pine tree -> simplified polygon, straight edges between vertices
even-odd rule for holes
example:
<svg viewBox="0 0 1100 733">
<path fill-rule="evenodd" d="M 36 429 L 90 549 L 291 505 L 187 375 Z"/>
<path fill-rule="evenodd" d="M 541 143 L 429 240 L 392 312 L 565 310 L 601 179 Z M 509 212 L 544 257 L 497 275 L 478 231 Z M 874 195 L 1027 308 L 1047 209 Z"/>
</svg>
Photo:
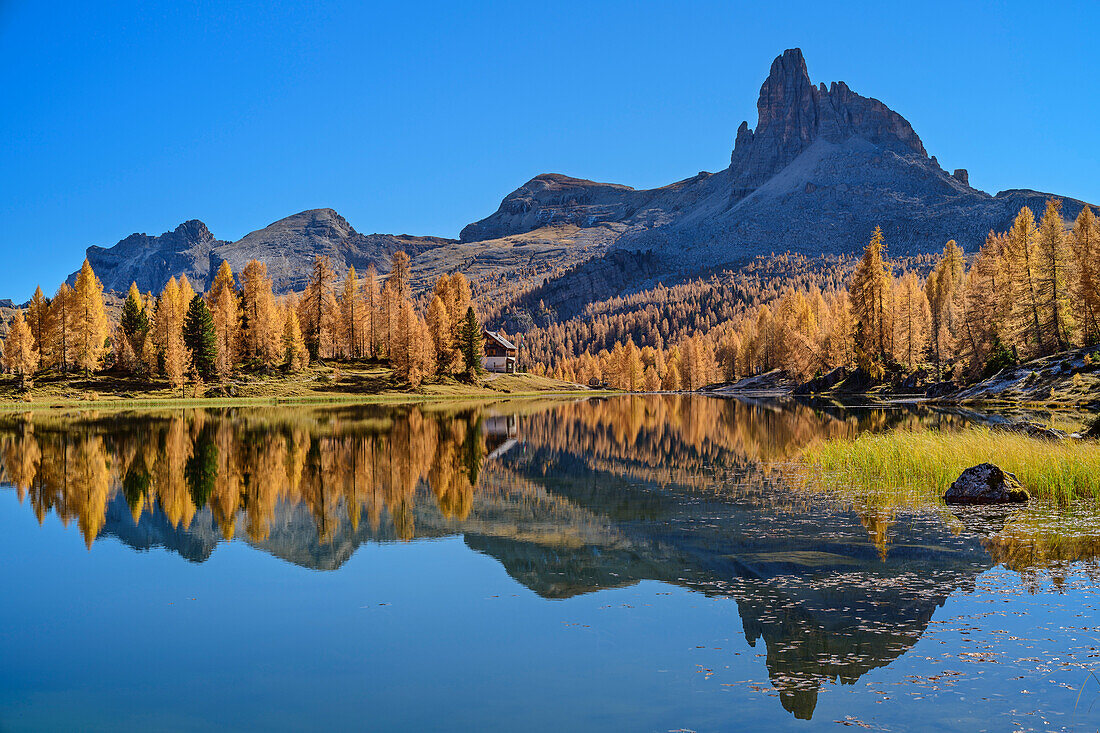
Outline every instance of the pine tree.
<svg viewBox="0 0 1100 733">
<path fill-rule="evenodd" d="M 126 347 L 118 353 L 127 355 L 119 363 L 120 367 L 134 373 L 144 371 L 144 364 L 141 360 L 141 355 L 144 350 L 145 341 L 149 333 L 150 325 L 149 319 L 144 307 L 144 303 L 135 283 L 132 283 L 122 310 L 119 323 L 119 338 Z"/>
<path fill-rule="evenodd" d="M 482 330 L 472 306 L 468 306 L 463 321 L 458 343 L 466 371 L 470 374 L 475 374 L 481 371 L 483 355 L 483 341 Z"/>
<path fill-rule="evenodd" d="M 19 376 L 21 389 L 27 389 L 31 384 L 30 379 L 37 369 L 40 356 L 30 328 L 24 319 L 23 311 L 17 311 L 9 326 L 8 334 L 3 343 L 3 364 L 6 370 Z"/>
<path fill-rule="evenodd" d="M 191 364 L 197 374 L 204 379 L 209 379 L 215 376 L 218 351 L 214 320 L 203 297 L 195 294 L 190 303 L 184 325 L 184 343 L 191 356 Z"/>
<path fill-rule="evenodd" d="M 892 276 L 885 260 L 885 244 L 881 229 L 877 226 L 852 277 L 849 290 L 853 314 L 856 322 L 856 349 L 865 361 L 886 360 L 888 356 L 887 349 L 887 333 L 890 299 L 889 293 Z"/>
<path fill-rule="evenodd" d="M 89 373 L 98 367 L 100 360 L 107 350 L 108 325 L 103 300 L 103 285 L 95 275 L 89 262 L 86 258 L 77 277 L 73 295 L 73 328 L 75 365 Z"/>
<path fill-rule="evenodd" d="M 1080 342 L 1087 346 L 1100 345 L 1100 223 L 1089 206 L 1084 206 L 1076 220 L 1073 231 L 1073 258 L 1076 263 L 1076 267 L 1073 273 L 1073 287 L 1072 291 L 1077 323 L 1080 333 Z"/>
</svg>

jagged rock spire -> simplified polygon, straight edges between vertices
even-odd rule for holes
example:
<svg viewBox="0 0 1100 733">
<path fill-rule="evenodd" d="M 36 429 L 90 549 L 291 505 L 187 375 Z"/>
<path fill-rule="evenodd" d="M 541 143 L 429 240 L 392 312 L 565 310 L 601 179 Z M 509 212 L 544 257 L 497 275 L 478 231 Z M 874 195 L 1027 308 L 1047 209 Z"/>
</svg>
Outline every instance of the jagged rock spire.
<svg viewBox="0 0 1100 733">
<path fill-rule="evenodd" d="M 739 127 L 731 160 L 733 197 L 742 198 L 789 164 L 819 138 L 838 144 L 854 136 L 861 137 L 878 146 L 906 154 L 928 157 L 920 139 L 906 120 L 877 100 L 860 96 L 852 91 L 842 82 L 833 82 L 828 88 L 823 84 L 816 88 L 811 81 L 801 49 L 787 49 L 773 61 L 769 74 L 761 86 L 758 102 L 758 123 L 755 131 L 750 130 L 746 121 Z"/>
</svg>

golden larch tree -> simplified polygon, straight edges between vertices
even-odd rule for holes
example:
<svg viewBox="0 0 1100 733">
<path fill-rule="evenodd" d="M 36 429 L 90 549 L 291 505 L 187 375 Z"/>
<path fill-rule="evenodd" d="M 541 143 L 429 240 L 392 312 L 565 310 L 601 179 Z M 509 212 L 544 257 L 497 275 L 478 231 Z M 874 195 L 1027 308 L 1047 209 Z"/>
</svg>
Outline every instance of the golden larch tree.
<svg viewBox="0 0 1100 733">
<path fill-rule="evenodd" d="M 364 341 L 363 334 L 365 321 L 364 306 L 360 283 L 355 270 L 354 266 L 350 266 L 342 285 L 339 300 L 339 340 L 341 353 L 347 358 L 358 359 L 364 355 Z"/>
<path fill-rule="evenodd" d="M 1046 353 L 1046 344 L 1043 335 L 1041 314 L 1040 273 L 1040 256 L 1038 242 L 1038 232 L 1032 211 L 1026 206 L 1021 209 L 1003 242 L 1003 250 L 1009 285 L 1012 291 L 1010 323 L 1013 338 L 1025 353 Z"/>
<path fill-rule="evenodd" d="M 244 355 L 266 368 L 270 368 L 282 363 L 285 353 L 282 347 L 283 321 L 273 293 L 272 282 L 263 263 L 252 259 L 246 265 L 241 274 L 242 342 Z"/>
<path fill-rule="evenodd" d="M 77 276 L 73 294 L 73 346 L 75 365 L 89 373 L 98 367 L 101 359 L 107 350 L 108 323 L 103 300 L 103 286 L 95 274 L 89 262 L 86 258 Z"/>
<path fill-rule="evenodd" d="M 888 339 L 891 273 L 885 258 L 885 243 L 881 229 L 877 226 L 851 278 L 849 289 L 852 311 L 855 322 L 857 353 L 867 362 L 877 359 L 884 360 L 888 357 Z"/>
<path fill-rule="evenodd" d="M 953 239 L 945 245 L 942 256 L 925 283 L 925 293 L 929 305 L 931 321 L 928 336 L 931 355 L 937 371 L 937 376 L 942 375 L 942 366 L 945 361 L 952 361 L 955 353 L 955 337 L 958 330 L 957 295 L 963 284 L 965 273 L 965 262 L 962 250 Z"/>
<path fill-rule="evenodd" d="M 1076 219 L 1073 230 L 1073 258 L 1076 264 L 1073 274 L 1073 299 L 1081 343 L 1089 347 L 1100 343 L 1100 223 L 1089 206 L 1084 206 Z"/>
<path fill-rule="evenodd" d="M 1045 342 L 1053 350 L 1064 350 L 1070 345 L 1074 328 L 1070 298 L 1070 252 L 1067 240 L 1064 221 L 1061 215 L 1062 202 L 1057 199 L 1049 199 L 1038 229 L 1038 249 L 1039 259 L 1037 289 L 1040 302 L 1040 320 Z"/>
<path fill-rule="evenodd" d="M 411 302 L 406 299 L 401 305 L 396 315 L 393 341 L 390 348 L 390 360 L 394 375 L 414 388 L 418 387 L 424 378 L 434 372 L 434 353 L 431 337 L 423 320 L 415 311 Z"/>
<path fill-rule="evenodd" d="M 45 297 L 39 285 L 27 307 L 26 320 L 27 324 L 30 329 L 41 359 L 44 364 L 49 364 L 49 351 L 52 341 L 53 322 L 50 311 L 49 302 Z"/>
<path fill-rule="evenodd" d="M 456 347 L 453 329 L 450 320 L 450 316 L 444 303 L 437 291 L 429 304 L 425 319 L 434 346 L 437 363 L 437 370 L 441 373 L 451 373 L 458 369 L 461 361 L 461 355 Z"/>
<path fill-rule="evenodd" d="M 913 272 L 904 272 L 894 289 L 894 353 L 896 358 L 910 368 L 914 368 L 919 362 L 928 341 L 931 318 L 929 302 L 918 276 Z"/>
<path fill-rule="evenodd" d="M 183 318 L 179 303 L 181 296 L 179 285 L 174 277 L 170 277 L 157 299 L 153 313 L 152 338 L 155 348 L 155 359 L 166 375 L 168 374 L 167 357 L 170 347 L 174 348 L 174 341 L 182 344 L 183 334 Z M 149 364 L 150 368 L 154 371 L 158 368 L 158 364 Z"/>
<path fill-rule="evenodd" d="M 299 372 L 309 364 L 309 354 L 300 327 L 296 309 L 292 307 L 286 307 L 285 322 L 283 334 L 283 340 L 286 368 L 291 372 Z"/>
<path fill-rule="evenodd" d="M 51 324 L 51 344 L 49 350 L 52 365 L 64 372 L 72 365 L 72 335 L 74 316 L 74 296 L 72 288 L 66 283 L 62 283 L 50 303 L 49 310 L 49 316 Z"/>
<path fill-rule="evenodd" d="M 382 307 L 381 292 L 378 283 L 377 272 L 372 262 L 368 267 L 364 277 L 361 281 L 361 288 L 364 311 L 363 337 L 366 344 L 365 355 L 373 359 L 378 358 L 381 352 L 380 341 L 382 332 L 379 327 Z"/>
<path fill-rule="evenodd" d="M 327 256 L 320 255 L 315 258 L 311 274 L 302 299 L 298 307 L 298 316 L 308 349 L 315 360 L 335 357 L 338 344 L 337 328 L 339 317 L 339 311 L 335 295 L 335 287 L 336 277 Z"/>
<path fill-rule="evenodd" d="M 3 365 L 8 372 L 19 376 L 20 388 L 27 388 L 30 384 L 30 379 L 37 369 L 40 357 L 32 332 L 20 310 L 16 312 L 10 323 L 8 334 L 3 343 Z"/>
<path fill-rule="evenodd" d="M 206 294 L 206 300 L 212 316 L 216 338 L 217 352 L 215 365 L 217 373 L 223 380 L 229 378 L 239 361 L 241 329 L 241 311 L 231 266 L 224 260 L 220 266 L 211 288 Z"/>
</svg>

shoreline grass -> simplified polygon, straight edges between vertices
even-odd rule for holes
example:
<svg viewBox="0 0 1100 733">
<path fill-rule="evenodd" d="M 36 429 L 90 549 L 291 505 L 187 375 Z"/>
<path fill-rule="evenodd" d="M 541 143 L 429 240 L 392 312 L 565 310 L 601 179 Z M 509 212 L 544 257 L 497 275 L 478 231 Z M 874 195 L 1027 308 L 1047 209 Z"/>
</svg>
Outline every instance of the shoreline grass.
<svg viewBox="0 0 1100 733">
<path fill-rule="evenodd" d="M 0 379 L 0 413 L 60 409 L 147 409 L 252 406 L 336 405 L 450 402 L 466 400 L 495 400 L 511 398 L 597 396 L 614 392 L 589 390 L 574 384 L 528 374 L 491 374 L 473 385 L 451 378 L 429 381 L 414 391 L 397 382 L 389 369 L 379 365 L 339 365 L 333 366 L 311 366 L 303 373 L 291 375 L 244 375 L 226 384 L 210 383 L 197 396 L 192 385 L 182 391 L 173 389 L 162 383 L 150 383 L 108 374 L 64 377 L 59 375 L 37 381 L 31 390 L 18 391 L 14 379 Z"/>
<path fill-rule="evenodd" d="M 964 469 L 985 462 L 993 463 L 1014 474 L 1036 499 L 1064 504 L 1079 498 L 1100 498 L 1100 444 L 1090 441 L 1049 441 L 981 426 L 973 426 L 957 431 L 944 431 L 903 429 L 879 434 L 865 433 L 853 439 L 838 439 L 810 446 L 801 455 L 802 463 L 829 488 L 886 498 L 896 496 L 900 503 L 910 504 L 922 497 L 929 502 L 941 503 L 943 493 Z"/>
</svg>

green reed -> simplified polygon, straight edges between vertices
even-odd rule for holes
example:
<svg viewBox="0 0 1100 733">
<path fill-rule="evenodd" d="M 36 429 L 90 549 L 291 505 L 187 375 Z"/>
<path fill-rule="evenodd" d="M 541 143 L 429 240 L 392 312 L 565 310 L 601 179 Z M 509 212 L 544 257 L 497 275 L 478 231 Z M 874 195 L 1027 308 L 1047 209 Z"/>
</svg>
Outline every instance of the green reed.
<svg viewBox="0 0 1100 733">
<path fill-rule="evenodd" d="M 1085 497 L 1100 498 L 1100 444 L 1091 441 L 1043 440 L 1019 434 L 976 426 L 954 431 L 903 429 L 879 434 L 865 433 L 853 439 L 837 439 L 810 446 L 802 454 L 802 462 L 831 488 L 878 496 L 895 494 L 911 503 L 915 493 L 933 500 L 943 493 L 965 468 L 984 462 L 993 463 L 1016 475 L 1033 496 L 1048 501 L 1062 503 Z"/>
</svg>

